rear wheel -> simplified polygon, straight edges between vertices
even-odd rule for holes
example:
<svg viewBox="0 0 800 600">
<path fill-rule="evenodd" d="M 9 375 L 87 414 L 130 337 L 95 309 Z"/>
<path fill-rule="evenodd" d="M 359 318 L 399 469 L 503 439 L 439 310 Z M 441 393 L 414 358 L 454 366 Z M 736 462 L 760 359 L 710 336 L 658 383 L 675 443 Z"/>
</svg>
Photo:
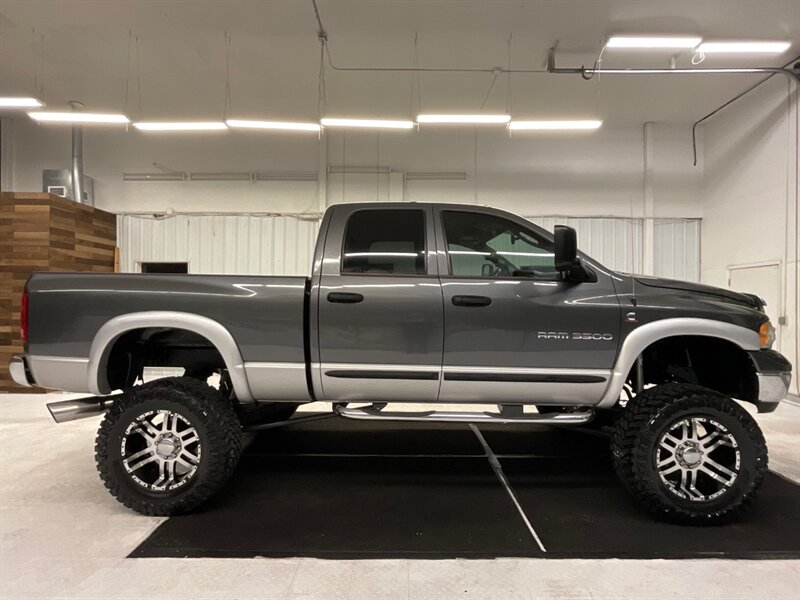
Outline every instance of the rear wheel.
<svg viewBox="0 0 800 600">
<path fill-rule="evenodd" d="M 612 437 L 612 446 L 615 468 L 623 484 L 651 512 L 661 518 L 674 522 L 702 525 L 716 524 L 730 521 L 751 505 L 762 483 L 768 460 L 766 444 L 762 433 L 751 415 L 729 398 L 703 387 L 690 384 L 666 384 L 643 391 L 630 401 L 619 418 Z"/>
<path fill-rule="evenodd" d="M 100 476 L 112 495 L 129 508 L 147 515 L 171 515 L 189 511 L 201 504 L 220 489 L 234 471 L 241 451 L 241 427 L 229 402 L 218 391 L 201 381 L 184 377 L 175 377 L 157 380 L 131 389 L 108 411 L 100 426 L 95 447 L 96 460 Z"/>
</svg>

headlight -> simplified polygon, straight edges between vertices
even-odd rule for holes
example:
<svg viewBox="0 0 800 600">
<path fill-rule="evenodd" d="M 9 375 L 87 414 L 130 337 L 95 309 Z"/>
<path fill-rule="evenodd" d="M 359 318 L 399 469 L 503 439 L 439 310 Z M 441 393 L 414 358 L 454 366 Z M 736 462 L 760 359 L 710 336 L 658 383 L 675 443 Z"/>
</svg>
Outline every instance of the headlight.
<svg viewBox="0 0 800 600">
<path fill-rule="evenodd" d="M 771 348 L 775 340 L 775 329 L 769 320 L 760 326 L 759 331 L 760 344 L 762 348 Z"/>
</svg>

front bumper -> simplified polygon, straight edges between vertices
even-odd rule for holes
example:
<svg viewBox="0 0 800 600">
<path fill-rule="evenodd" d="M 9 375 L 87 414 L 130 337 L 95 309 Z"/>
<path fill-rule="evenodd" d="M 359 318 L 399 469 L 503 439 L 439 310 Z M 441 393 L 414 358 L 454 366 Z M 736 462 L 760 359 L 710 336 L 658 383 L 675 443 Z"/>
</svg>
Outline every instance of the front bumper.
<svg viewBox="0 0 800 600">
<path fill-rule="evenodd" d="M 24 356 L 17 355 L 12 358 L 9 364 L 9 371 L 12 378 L 16 383 L 23 386 L 30 387 L 34 385 L 34 382 Z"/>
<path fill-rule="evenodd" d="M 792 367 L 788 360 L 779 353 L 773 350 L 763 350 L 748 352 L 755 367 L 758 387 L 758 395 L 756 405 L 760 414 L 774 411 L 782 400 L 787 397 L 792 377 Z"/>
</svg>

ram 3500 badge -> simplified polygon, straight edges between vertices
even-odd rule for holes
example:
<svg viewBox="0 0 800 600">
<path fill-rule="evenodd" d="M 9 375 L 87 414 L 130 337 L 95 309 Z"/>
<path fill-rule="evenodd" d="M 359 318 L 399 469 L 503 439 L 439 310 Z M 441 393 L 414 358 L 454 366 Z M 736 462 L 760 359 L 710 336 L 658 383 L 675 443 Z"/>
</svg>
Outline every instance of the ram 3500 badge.
<svg viewBox="0 0 800 600">
<path fill-rule="evenodd" d="M 540 339 L 559 339 L 568 340 L 566 339 L 576 340 L 599 341 L 603 340 L 608 341 L 612 340 L 614 336 L 610 333 L 585 333 L 575 332 L 571 333 L 565 332 L 538 332 L 537 337 Z"/>
<path fill-rule="evenodd" d="M 12 359 L 11 372 L 18 383 L 92 395 L 85 399 L 48 405 L 57 422 L 105 412 L 96 443 L 96 461 L 105 486 L 126 506 L 147 514 L 169 515 L 196 508 L 224 484 L 239 461 L 242 428 L 289 419 L 299 403 L 331 401 L 338 416 L 357 419 L 588 424 L 595 416 L 614 417 L 611 445 L 617 473 L 625 487 L 659 518 L 705 525 L 732 518 L 753 501 L 767 467 L 767 449 L 757 423 L 734 399 L 754 404 L 760 413 L 774 410 L 787 393 L 792 366 L 771 348 L 775 334 L 758 297 L 696 284 L 616 273 L 577 251 L 575 230 L 557 225 L 554 235 L 517 216 L 495 209 L 461 205 L 381 203 L 336 205 L 328 209 L 321 223 L 311 277 L 34 273 L 25 287 L 22 316 L 25 354 Z M 428 411 L 396 413 L 384 408 L 392 402 L 498 404 L 497 413 Z M 147 366 L 183 368 L 183 375 L 140 384 Z M 218 388 L 206 383 L 216 373 Z"/>
</svg>

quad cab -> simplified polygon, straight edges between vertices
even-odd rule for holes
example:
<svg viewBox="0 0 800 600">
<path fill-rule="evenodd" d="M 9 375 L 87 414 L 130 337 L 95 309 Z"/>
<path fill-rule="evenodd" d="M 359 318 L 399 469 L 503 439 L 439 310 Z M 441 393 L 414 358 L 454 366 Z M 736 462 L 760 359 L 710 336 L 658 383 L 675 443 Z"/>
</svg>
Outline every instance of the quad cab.
<svg viewBox="0 0 800 600">
<path fill-rule="evenodd" d="M 269 427 L 287 421 L 299 405 L 315 401 L 332 403 L 335 415 L 352 419 L 570 424 L 610 421 L 613 459 L 622 484 L 653 514 L 672 521 L 709 525 L 731 519 L 752 503 L 767 469 L 767 448 L 755 420 L 736 400 L 754 404 L 760 413 L 774 410 L 787 393 L 792 365 L 772 348 L 775 333 L 757 297 L 698 284 L 618 273 L 577 251 L 575 230 L 559 225 L 552 234 L 518 216 L 492 208 L 446 204 L 383 203 L 330 206 L 322 219 L 311 277 L 35 273 L 26 284 L 22 316 L 26 353 L 11 360 L 11 372 L 18 383 L 92 395 L 87 398 L 48 405 L 57 422 L 105 412 L 95 445 L 98 470 L 109 491 L 125 505 L 144 514 L 167 515 L 190 511 L 221 488 L 238 463 L 242 429 Z M 392 403 L 462 404 L 461 411 L 394 411 Z M 145 367 L 181 368 L 184 375 L 142 383 Z M 494 414 L 469 409 L 472 405 L 497 404 Z"/>
</svg>

